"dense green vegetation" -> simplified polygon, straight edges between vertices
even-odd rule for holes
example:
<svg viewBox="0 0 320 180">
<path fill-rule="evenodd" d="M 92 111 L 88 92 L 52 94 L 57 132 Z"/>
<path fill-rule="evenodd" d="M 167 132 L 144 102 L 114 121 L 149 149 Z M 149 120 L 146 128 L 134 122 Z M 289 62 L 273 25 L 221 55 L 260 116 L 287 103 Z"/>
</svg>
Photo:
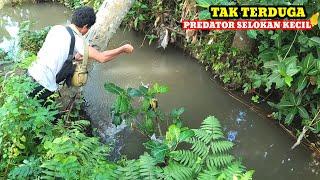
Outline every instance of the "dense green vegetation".
<svg viewBox="0 0 320 180">
<path fill-rule="evenodd" d="M 90 123 L 79 116 L 81 101 L 77 103 L 72 111 L 65 114 L 57 121 L 55 117 L 59 110 L 59 105 L 53 101 L 55 95 L 48 100 L 49 105 L 45 107 L 41 106 L 40 101 L 27 96 L 35 86 L 29 77 L 19 74 L 18 68 L 24 67 L 32 61 L 35 56 L 24 59 L 21 63 L 16 64 L 9 75 L 0 79 L 0 114 L 1 118 L 0 125 L 0 178 L 17 179 L 35 179 L 39 178 L 46 179 L 58 178 L 69 179 L 196 179 L 207 179 L 208 177 L 222 179 L 251 179 L 253 171 L 246 172 L 244 166 L 233 156 L 229 152 L 234 144 L 225 140 L 219 121 L 213 117 L 209 117 L 203 121 L 201 128 L 191 130 L 182 126 L 180 120 L 175 124 L 170 125 L 165 135 L 156 140 L 151 140 L 145 144 L 150 153 L 146 152 L 136 160 L 123 160 L 119 163 L 109 162 L 106 157 L 110 147 L 102 143 L 95 137 L 88 136 L 85 132 L 87 127 Z M 123 89 L 108 83 L 105 88 L 118 95 L 118 99 L 115 103 L 114 109 L 119 117 L 127 118 L 128 112 L 129 103 L 118 91 Z M 145 94 L 145 99 L 166 90 L 163 86 L 156 85 L 150 89 L 145 89 L 149 94 Z M 183 142 L 193 145 L 190 149 L 176 148 Z M 138 91 L 130 88 L 127 92 L 132 96 L 137 96 Z M 148 131 L 148 127 L 140 126 L 141 129 Z M 148 106 L 150 101 L 145 101 Z"/>
<path fill-rule="evenodd" d="M 7 67 L 5 75 L 0 77 L 0 179 L 208 179 L 208 177 L 218 179 L 252 179 L 253 171 L 247 171 L 238 158 L 231 155 L 230 151 L 233 147 L 233 143 L 225 140 L 219 121 L 213 116 L 206 118 L 199 129 L 191 129 L 183 127 L 180 115 L 184 112 L 183 107 L 172 111 L 167 122 L 169 126 L 166 133 L 162 135 L 161 130 L 159 135 L 144 144 L 148 151 L 136 159 L 131 160 L 123 159 L 118 162 L 111 162 L 107 158 L 111 148 L 109 144 L 102 144 L 98 138 L 86 133 L 91 123 L 80 115 L 82 100 L 75 101 L 70 110 L 61 112 L 61 105 L 56 102 L 58 95 L 54 94 L 45 102 L 46 106 L 42 106 L 41 101 L 28 96 L 36 85 L 25 73 L 26 68 L 36 59 L 35 53 L 41 46 L 48 28 L 37 31 L 31 31 L 28 23 L 23 23 L 19 33 L 19 53 L 12 66 Z M 105 89 L 117 95 L 115 103 L 111 110 L 114 114 L 114 123 L 119 125 L 123 120 L 138 119 L 130 122 L 141 124 L 137 127 L 145 134 L 153 133 L 160 123 L 164 121 L 164 116 L 157 108 L 156 94 L 168 92 L 168 87 L 155 84 L 151 87 L 142 86 L 137 89 L 131 88 L 125 90 L 111 83 L 106 83 Z M 142 97 L 142 105 L 137 107 L 132 105 L 133 98 Z M 190 148 L 182 148 L 181 144 L 190 144 Z M 59 113 L 61 117 L 57 119 Z"/>
<path fill-rule="evenodd" d="M 24 24 L 19 32 L 21 50 L 18 63 L 14 65 L 6 75 L 0 77 L 0 178 L 17 179 L 57 178 L 70 179 L 209 179 L 251 179 L 253 171 L 247 171 L 237 158 L 231 155 L 232 143 L 225 140 L 218 120 L 214 117 L 206 118 L 199 129 L 190 129 L 184 126 L 180 115 L 184 112 L 184 108 L 177 108 L 168 113 L 161 112 L 157 107 L 157 95 L 168 91 L 167 87 L 156 84 L 150 87 L 143 87 L 123 89 L 111 83 L 105 83 L 105 90 L 116 95 L 116 100 L 112 109 L 114 124 L 118 125 L 124 121 L 140 132 L 148 136 L 155 133 L 158 137 L 143 144 L 149 150 L 135 160 L 122 160 L 118 162 L 110 162 L 106 158 L 112 147 L 101 143 L 98 138 L 85 133 L 90 123 L 79 116 L 82 101 L 77 101 L 74 109 L 64 114 L 59 121 L 55 120 L 60 105 L 51 100 L 48 107 L 41 106 L 39 101 L 28 97 L 35 85 L 30 79 L 21 73 L 35 58 L 35 54 L 41 46 L 48 30 L 30 31 L 29 24 Z M 299 129 L 304 128 L 317 134 L 320 130 L 320 95 L 320 23 L 310 31 L 248 31 L 248 35 L 258 48 L 246 53 L 231 46 L 235 32 L 227 31 L 213 31 L 209 32 L 183 31 L 180 26 L 180 19 L 208 19 L 207 8 L 210 4 L 235 4 L 234 1 L 218 0 L 137 0 L 126 17 L 123 24 L 126 28 L 144 32 L 149 44 L 157 40 L 165 47 L 170 43 L 181 45 L 204 64 L 213 73 L 231 89 L 241 89 L 252 96 L 254 101 L 267 100 L 275 110 L 274 117 L 288 124 L 296 124 Z M 240 4 L 300 4 L 306 6 L 309 17 L 320 10 L 320 2 L 309 0 L 283 1 L 270 1 L 258 0 L 256 1 L 239 1 Z M 103 0 L 61 0 L 60 2 L 72 9 L 88 3 L 98 9 Z M 168 128 L 166 133 L 161 132 L 160 123 L 167 123 Z M 8 53 L 0 51 L 0 61 L 6 60 Z M 140 98 L 138 105 L 132 105 Z"/>
<path fill-rule="evenodd" d="M 182 31 L 180 24 L 180 19 L 209 19 L 210 15 L 207 9 L 211 4 L 219 5 L 235 5 L 236 1 L 218 0 L 201 0 L 191 1 L 187 0 L 167 1 L 159 1 L 137 0 L 133 7 L 127 16 L 124 23 L 126 27 L 145 32 L 150 41 L 157 39 L 162 43 L 167 37 L 169 42 L 181 45 L 195 57 L 201 61 L 206 67 L 210 71 L 231 89 L 243 89 L 244 93 L 251 94 L 253 102 L 267 101 L 276 110 L 273 114 L 273 117 L 287 124 L 294 123 L 299 132 L 303 126 L 314 133 L 319 133 L 320 129 L 320 119 L 319 115 L 320 107 L 319 99 L 320 87 L 320 22 L 310 31 L 248 31 L 248 35 L 256 47 L 247 52 L 232 47 L 233 38 L 236 32 L 228 31 Z M 320 11 L 320 2 L 311 0 L 281 1 L 266 1 L 262 0 L 250 1 L 238 1 L 240 5 L 264 4 L 273 5 L 305 5 L 309 19 L 315 13 Z M 170 31 L 168 37 L 163 35 L 166 30 Z"/>
</svg>

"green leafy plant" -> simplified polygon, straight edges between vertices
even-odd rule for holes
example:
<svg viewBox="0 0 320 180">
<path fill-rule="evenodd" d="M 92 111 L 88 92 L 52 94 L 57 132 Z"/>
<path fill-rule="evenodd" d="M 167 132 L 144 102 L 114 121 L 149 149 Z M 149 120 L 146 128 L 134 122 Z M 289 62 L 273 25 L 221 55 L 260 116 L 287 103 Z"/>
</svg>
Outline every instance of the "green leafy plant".
<svg viewBox="0 0 320 180">
<path fill-rule="evenodd" d="M 80 7 L 84 5 L 86 2 L 87 1 L 81 0 L 58 0 L 58 2 L 62 3 L 62 4 L 71 9 L 75 9 Z"/>
<path fill-rule="evenodd" d="M 34 54 L 38 54 L 37 53 L 40 49 L 50 28 L 51 27 L 47 27 L 37 31 L 31 30 L 32 23 L 29 21 L 24 21 L 26 22 L 22 22 L 19 28 L 19 35 L 18 33 L 19 39 L 19 46 L 21 51 L 27 51 Z"/>
<path fill-rule="evenodd" d="M 141 155 L 139 159 L 127 161 L 115 171 L 117 177 L 121 179 L 205 179 L 252 179 L 253 171 L 245 171 L 245 167 L 233 156 L 228 152 L 233 148 L 233 143 L 225 140 L 219 121 L 215 117 L 211 116 L 203 121 L 200 129 L 188 130 L 184 128 L 179 128 L 174 125 L 170 126 L 166 134 L 166 139 L 161 142 L 153 140 L 145 144 L 148 149 L 151 150 L 151 156 L 147 153 Z M 177 150 L 178 143 L 191 143 L 191 148 Z"/>
<path fill-rule="evenodd" d="M 150 15 L 151 9 L 148 5 L 148 3 L 143 0 L 137 0 L 135 2 L 130 10 L 127 14 L 124 20 L 124 22 L 130 22 L 127 27 L 130 28 L 132 28 L 136 30 L 143 28 L 145 22 L 150 19 Z"/>
<path fill-rule="evenodd" d="M 123 120 L 127 120 L 125 121 L 132 126 L 136 126 L 137 123 L 139 129 L 143 132 L 147 134 L 151 134 L 155 132 L 156 125 L 158 128 L 158 133 L 162 134 L 159 123 L 164 121 L 164 114 L 158 107 L 158 100 L 156 99 L 156 95 L 165 93 L 168 91 L 168 87 L 159 85 L 157 83 L 150 87 L 141 86 L 137 89 L 129 88 L 125 90 L 116 85 L 112 83 L 105 83 L 105 90 L 116 95 L 116 99 L 112 107 L 113 123 L 117 125 L 121 124 Z M 177 118 L 181 117 L 174 114 L 177 117 L 171 120 L 176 121 L 182 122 L 177 119 Z M 133 106 L 136 99 L 140 99 L 137 105 Z M 135 117 L 140 117 L 141 121 L 137 121 Z"/>
</svg>

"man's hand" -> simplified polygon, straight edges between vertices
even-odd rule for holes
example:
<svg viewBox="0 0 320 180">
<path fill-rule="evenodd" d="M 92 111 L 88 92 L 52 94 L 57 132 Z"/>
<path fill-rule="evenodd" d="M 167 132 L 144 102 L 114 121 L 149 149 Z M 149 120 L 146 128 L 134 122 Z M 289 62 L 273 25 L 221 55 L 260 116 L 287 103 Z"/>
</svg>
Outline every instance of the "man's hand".
<svg viewBox="0 0 320 180">
<path fill-rule="evenodd" d="M 128 54 L 133 52 L 134 49 L 132 45 L 128 44 L 124 45 L 121 47 L 124 53 L 128 53 Z"/>
<path fill-rule="evenodd" d="M 134 49 L 132 45 L 128 44 L 121 46 L 115 49 L 103 51 L 104 52 L 100 52 L 94 48 L 90 46 L 89 47 L 89 59 L 92 59 L 97 61 L 101 63 L 107 62 L 113 59 L 123 53 L 132 53 Z"/>
<path fill-rule="evenodd" d="M 77 53 L 75 56 L 75 60 L 78 61 L 82 61 L 83 60 L 83 56 L 81 54 Z"/>
</svg>

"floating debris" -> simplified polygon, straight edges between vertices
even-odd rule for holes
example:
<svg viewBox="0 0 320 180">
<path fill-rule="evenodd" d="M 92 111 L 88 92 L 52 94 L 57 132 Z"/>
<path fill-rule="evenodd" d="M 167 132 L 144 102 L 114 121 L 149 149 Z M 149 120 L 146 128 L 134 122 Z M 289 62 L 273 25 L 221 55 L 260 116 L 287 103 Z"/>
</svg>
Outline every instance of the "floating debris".
<svg viewBox="0 0 320 180">
<path fill-rule="evenodd" d="M 272 144 L 268 147 L 272 148 L 274 145 L 275 144 Z"/>
<path fill-rule="evenodd" d="M 265 152 L 264 154 L 264 158 L 266 158 L 268 153 L 269 152 Z"/>
<path fill-rule="evenodd" d="M 239 125 L 241 123 L 239 122 L 246 121 L 244 119 L 246 115 L 247 114 L 243 111 L 239 111 L 238 118 L 237 116 L 236 121 Z"/>
<path fill-rule="evenodd" d="M 232 142 L 235 140 L 238 133 L 237 131 L 229 131 L 228 134 L 228 140 Z"/>
</svg>

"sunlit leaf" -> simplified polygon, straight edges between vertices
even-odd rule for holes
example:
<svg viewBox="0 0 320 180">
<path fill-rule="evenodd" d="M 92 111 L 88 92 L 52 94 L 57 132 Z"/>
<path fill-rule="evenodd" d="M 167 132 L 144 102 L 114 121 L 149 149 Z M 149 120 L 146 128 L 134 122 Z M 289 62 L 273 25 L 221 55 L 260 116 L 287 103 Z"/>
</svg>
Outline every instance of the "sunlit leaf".
<svg viewBox="0 0 320 180">
<path fill-rule="evenodd" d="M 242 176 L 240 180 L 252 180 L 253 178 L 252 177 L 254 173 L 254 170 L 249 170 L 251 171 L 248 171 Z"/>
<path fill-rule="evenodd" d="M 311 25 L 314 26 L 318 24 L 319 12 L 314 14 L 313 14 L 310 19 Z"/>
<path fill-rule="evenodd" d="M 155 83 L 151 89 L 150 90 L 151 93 L 164 93 L 168 92 L 168 89 L 170 89 L 166 86 L 159 85 L 158 83 Z"/>
<path fill-rule="evenodd" d="M 201 12 L 200 10 L 199 16 L 199 20 L 206 20 L 211 19 L 211 15 L 209 11 L 207 10 L 202 10 Z"/>
<path fill-rule="evenodd" d="M 198 6 L 205 8 L 209 8 L 210 5 L 212 5 L 212 1 L 210 0 L 196 0 Z"/>
<path fill-rule="evenodd" d="M 251 30 L 247 31 L 247 34 L 250 38 L 255 39 L 257 38 L 257 31 L 255 30 Z"/>
<path fill-rule="evenodd" d="M 290 87 L 291 87 L 291 83 L 293 80 L 294 79 L 290 76 L 285 76 L 285 80 L 284 78 L 286 84 Z"/>
</svg>

